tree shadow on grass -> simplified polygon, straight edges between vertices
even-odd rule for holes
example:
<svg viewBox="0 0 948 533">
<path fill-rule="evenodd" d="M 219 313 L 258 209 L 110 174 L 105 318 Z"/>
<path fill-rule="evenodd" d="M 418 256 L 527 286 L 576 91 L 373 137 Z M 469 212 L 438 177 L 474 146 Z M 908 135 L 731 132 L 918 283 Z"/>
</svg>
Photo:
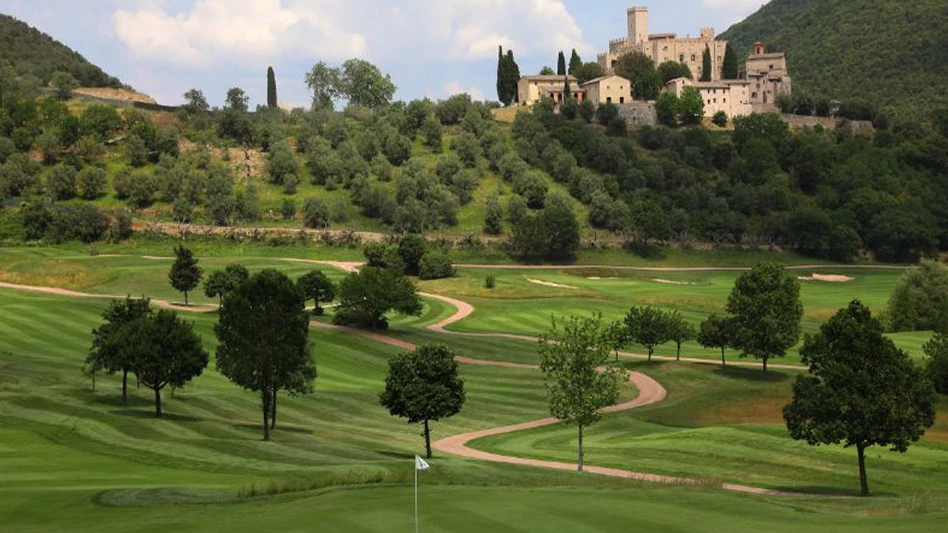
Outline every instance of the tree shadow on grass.
<svg viewBox="0 0 948 533">
<path fill-rule="evenodd" d="M 837 487 L 814 485 L 795 485 L 783 487 L 779 486 L 773 488 L 778 491 L 786 493 L 790 495 L 798 495 L 801 497 L 806 497 L 819 498 L 823 497 L 832 498 L 856 498 L 860 497 L 860 491 L 858 487 L 853 489 Z M 878 493 L 874 493 L 873 496 L 891 496 L 891 494 Z"/>
<path fill-rule="evenodd" d="M 270 431 L 273 433 L 281 433 L 279 432 L 307 435 L 315 434 L 313 429 L 289 425 L 285 425 L 278 422 L 276 428 Z M 259 432 L 262 431 L 262 423 L 252 424 L 254 423 L 241 423 L 235 424 L 232 427 L 239 429 L 255 431 Z"/>
<path fill-rule="evenodd" d="M 120 409 L 122 410 L 111 410 L 110 414 L 142 419 L 156 419 L 154 410 Z M 177 422 L 200 422 L 205 420 L 201 417 L 164 412 L 160 419 L 163 420 Z"/>
<path fill-rule="evenodd" d="M 717 367 L 713 373 L 728 379 L 735 379 L 747 381 L 779 383 L 784 382 L 790 379 L 789 375 L 785 373 L 776 371 L 771 371 L 765 372 L 761 369 L 757 369 L 744 367 L 729 366 L 724 368 Z"/>
<path fill-rule="evenodd" d="M 390 451 L 384 451 L 376 450 L 375 452 L 380 455 L 386 457 L 394 459 L 403 460 L 407 461 L 413 459 L 415 455 L 414 453 L 409 453 Z M 419 455 L 423 455 L 423 452 L 418 454 Z"/>
</svg>

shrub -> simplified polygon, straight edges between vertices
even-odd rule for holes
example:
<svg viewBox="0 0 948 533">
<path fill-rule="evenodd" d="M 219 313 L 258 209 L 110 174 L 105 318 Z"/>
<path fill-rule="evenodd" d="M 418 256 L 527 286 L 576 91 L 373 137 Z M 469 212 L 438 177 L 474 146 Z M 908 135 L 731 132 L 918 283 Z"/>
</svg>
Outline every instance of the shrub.
<svg viewBox="0 0 948 533">
<path fill-rule="evenodd" d="M 485 277 L 484 287 L 487 289 L 494 289 L 496 285 L 496 279 L 494 275 L 490 274 Z"/>
<path fill-rule="evenodd" d="M 77 181 L 79 193 L 83 199 L 89 200 L 93 200 L 104 195 L 107 184 L 107 178 L 104 170 L 97 167 L 86 167 L 78 174 Z"/>
<path fill-rule="evenodd" d="M 723 111 L 719 111 L 715 113 L 711 120 L 713 124 L 721 128 L 727 127 L 728 122 L 728 118 L 727 114 Z"/>
<path fill-rule="evenodd" d="M 293 199 L 289 198 L 285 198 L 282 202 L 280 211 L 281 215 L 284 220 L 290 220 L 295 218 L 296 212 L 296 203 Z"/>
<path fill-rule="evenodd" d="M 327 202 L 322 198 L 310 197 L 304 202 L 302 214 L 304 226 L 308 228 L 312 228 L 319 229 L 328 228 L 331 222 L 329 207 Z"/>
<path fill-rule="evenodd" d="M 424 280 L 443 279 L 455 276 L 456 270 L 449 255 L 445 252 L 437 250 L 430 250 L 421 259 L 419 266 L 419 277 Z"/>
<path fill-rule="evenodd" d="M 60 164 L 54 167 L 46 179 L 46 191 L 53 200 L 66 200 L 72 198 L 76 195 L 76 178 L 77 174 L 76 170 L 72 167 Z"/>
</svg>

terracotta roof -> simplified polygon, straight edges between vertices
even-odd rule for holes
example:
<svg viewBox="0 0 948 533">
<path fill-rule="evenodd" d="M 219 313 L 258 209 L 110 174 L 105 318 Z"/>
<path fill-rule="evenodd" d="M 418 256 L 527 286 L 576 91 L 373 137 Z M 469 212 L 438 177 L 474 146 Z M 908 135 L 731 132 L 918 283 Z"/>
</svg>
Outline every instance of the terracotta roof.
<svg viewBox="0 0 948 533">
<path fill-rule="evenodd" d="M 606 79 L 614 77 L 631 84 L 631 81 L 623 77 L 613 74 L 607 75 L 596 78 L 593 79 L 581 84 L 581 86 L 584 86 L 600 82 Z"/>
<path fill-rule="evenodd" d="M 575 82 L 579 81 L 574 77 L 572 76 L 552 75 L 529 75 L 521 77 L 521 80 L 536 81 L 543 81 L 556 82 L 554 81 L 565 82 L 567 79 L 571 82 Z"/>
</svg>

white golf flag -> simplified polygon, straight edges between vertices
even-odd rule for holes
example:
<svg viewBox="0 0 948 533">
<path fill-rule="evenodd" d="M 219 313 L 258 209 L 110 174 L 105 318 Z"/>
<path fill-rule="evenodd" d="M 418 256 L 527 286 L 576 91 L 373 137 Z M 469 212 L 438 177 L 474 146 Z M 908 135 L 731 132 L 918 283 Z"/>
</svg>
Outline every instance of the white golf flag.
<svg viewBox="0 0 948 533">
<path fill-rule="evenodd" d="M 423 459 L 417 455 L 415 457 L 415 470 L 425 470 L 430 468 L 429 464 Z"/>
</svg>

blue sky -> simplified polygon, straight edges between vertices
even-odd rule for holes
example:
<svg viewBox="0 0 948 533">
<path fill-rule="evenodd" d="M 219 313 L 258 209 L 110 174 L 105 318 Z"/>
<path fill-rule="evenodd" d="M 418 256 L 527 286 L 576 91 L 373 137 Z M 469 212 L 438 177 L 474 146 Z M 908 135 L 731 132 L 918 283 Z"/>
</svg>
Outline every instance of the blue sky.
<svg viewBox="0 0 948 533">
<path fill-rule="evenodd" d="M 768 0 L 666 0 L 650 4 L 642 0 L 85 0 L 0 0 L 0 12 L 19 18 L 62 41 L 125 82 L 167 104 L 181 103 L 181 95 L 192 86 L 203 90 L 212 104 L 220 104 L 228 87 L 241 86 L 257 104 L 265 100 L 265 71 L 269 64 L 276 69 L 281 105 L 308 105 L 310 99 L 302 77 L 319 60 L 335 65 L 350 57 L 364 57 L 391 75 L 399 88 L 396 97 L 404 100 L 426 96 L 437 99 L 458 92 L 470 92 L 476 97 L 495 98 L 496 46 L 512 47 L 523 73 L 534 73 L 544 65 L 554 66 L 558 50 L 577 49 L 586 61 L 595 60 L 596 53 L 605 49 L 609 40 L 624 34 L 626 8 L 635 3 L 650 7 L 650 31 L 697 35 L 702 26 L 713 26 L 718 33 L 756 10 Z"/>
</svg>

